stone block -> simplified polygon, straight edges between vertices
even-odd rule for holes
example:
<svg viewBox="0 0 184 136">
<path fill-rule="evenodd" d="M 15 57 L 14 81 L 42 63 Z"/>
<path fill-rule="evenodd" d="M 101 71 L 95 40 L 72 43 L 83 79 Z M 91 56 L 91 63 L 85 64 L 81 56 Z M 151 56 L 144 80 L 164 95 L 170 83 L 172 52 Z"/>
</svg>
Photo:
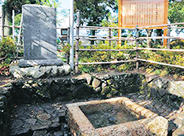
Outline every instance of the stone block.
<svg viewBox="0 0 184 136">
<path fill-rule="evenodd" d="M 63 76 L 68 75 L 71 71 L 71 69 L 69 65 L 63 63 L 62 66 L 57 66 L 53 64 L 53 66 L 35 66 L 23 68 L 16 65 L 14 66 L 10 66 L 10 72 L 12 76 L 18 79 L 26 77 L 37 78 L 41 78 L 50 76 L 52 77 Z"/>
<path fill-rule="evenodd" d="M 89 85 L 93 84 L 92 83 L 92 77 L 91 76 L 87 76 L 86 78 L 88 86 Z"/>
<path fill-rule="evenodd" d="M 57 59 L 53 59 L 41 60 L 27 60 L 21 59 L 19 62 L 19 66 L 22 67 L 26 67 L 41 66 L 54 66 L 52 65 L 58 66 L 62 66 L 64 64 L 60 58 L 55 58 Z"/>
<path fill-rule="evenodd" d="M 134 93 L 140 91 L 139 86 L 137 85 L 129 85 L 128 87 L 127 85 L 126 92 L 129 93 Z"/>
<path fill-rule="evenodd" d="M 184 136 L 184 126 L 182 127 L 181 127 L 177 129 L 173 132 L 172 136 Z"/>
<path fill-rule="evenodd" d="M 98 79 L 94 78 L 92 82 L 92 87 L 95 88 L 99 87 L 101 83 L 102 82 Z"/>
<path fill-rule="evenodd" d="M 101 94 L 104 95 L 110 93 L 111 89 L 109 86 L 105 86 L 107 87 L 102 88 Z"/>
<path fill-rule="evenodd" d="M 160 116 L 159 116 L 155 118 L 144 126 L 151 132 L 157 136 L 167 136 L 168 132 L 168 123 L 167 119 L 164 118 Z"/>
<path fill-rule="evenodd" d="M 82 84 L 80 85 L 73 90 L 73 96 L 76 98 L 87 98 L 92 94 L 93 90 L 92 88 L 85 84 Z"/>
</svg>

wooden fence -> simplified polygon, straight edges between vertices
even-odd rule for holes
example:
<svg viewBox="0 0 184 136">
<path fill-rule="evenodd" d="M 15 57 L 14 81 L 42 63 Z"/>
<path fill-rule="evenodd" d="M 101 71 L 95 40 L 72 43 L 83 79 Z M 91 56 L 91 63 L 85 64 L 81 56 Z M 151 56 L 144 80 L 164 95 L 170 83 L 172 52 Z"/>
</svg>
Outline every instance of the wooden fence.
<svg viewBox="0 0 184 136">
<path fill-rule="evenodd" d="M 75 71 L 77 74 L 78 70 L 78 66 L 81 65 L 101 64 L 113 64 L 124 63 L 135 62 L 136 64 L 136 69 L 140 68 L 139 67 L 139 62 L 145 62 L 152 63 L 160 65 L 167 66 L 184 69 L 184 66 L 175 65 L 152 61 L 144 59 L 139 58 L 139 51 L 142 50 L 164 51 L 173 52 L 184 52 L 184 49 L 170 49 L 168 44 L 167 49 L 153 48 L 140 48 L 138 47 L 139 43 L 139 40 L 150 39 L 177 39 L 184 40 L 184 38 L 182 37 L 175 37 L 167 36 L 147 37 L 140 37 L 138 31 L 144 29 L 149 29 L 157 27 L 164 27 L 164 29 L 184 29 L 184 27 L 179 26 L 178 28 L 177 25 L 184 25 L 184 22 L 178 23 L 167 24 L 150 26 L 139 27 L 131 28 L 131 29 L 136 31 L 136 35 L 137 36 L 128 38 L 124 37 L 112 37 L 112 30 L 117 30 L 122 31 L 122 29 L 127 29 L 124 27 L 107 27 L 87 26 L 80 26 L 80 22 L 79 13 L 77 15 L 77 27 L 75 28 L 76 32 L 76 37 L 75 56 Z M 79 63 L 78 60 L 79 56 L 79 52 L 83 52 L 81 51 L 135 51 L 136 53 L 136 57 L 132 60 L 113 61 L 107 62 L 95 62 Z M 79 49 L 79 41 L 81 40 L 91 40 L 96 41 L 94 40 L 103 41 L 109 41 L 109 44 L 111 44 L 111 41 L 126 41 L 124 40 L 131 41 L 135 41 L 136 43 L 136 47 L 133 49 Z M 80 29 L 97 30 L 108 30 L 109 32 L 109 36 L 104 37 L 96 38 L 96 36 L 80 36 L 79 33 Z M 21 32 L 22 26 L 22 17 L 21 20 L 20 26 L 15 26 L 14 20 L 15 14 L 14 16 L 14 11 L 12 11 L 13 16 L 12 17 L 12 25 L 1 25 L 0 27 L 2 27 L 2 34 L 3 34 L 4 27 L 12 28 L 12 37 L 14 38 L 16 37 L 15 32 L 15 28 L 19 29 L 18 39 L 17 46 L 21 46 L 20 41 L 20 40 L 22 36 Z M 69 27 L 68 29 L 67 38 L 68 43 L 70 40 L 69 32 Z M 67 28 L 56 28 L 61 30 Z M 6 36 L 5 35 L 1 35 L 4 36 Z"/>
<path fill-rule="evenodd" d="M 155 48 L 140 48 L 138 47 L 139 43 L 139 40 L 147 39 L 177 39 L 184 40 L 184 38 L 182 37 L 171 37 L 170 35 L 166 36 L 146 37 L 140 37 L 139 34 L 139 30 L 145 29 L 149 29 L 157 27 L 164 27 L 164 29 L 168 29 L 168 31 L 171 29 L 183 29 L 184 27 L 177 27 L 177 25 L 184 25 L 184 22 L 179 23 L 167 24 L 150 26 L 140 27 L 130 28 L 133 29 L 136 31 L 136 36 L 134 37 L 129 38 L 121 37 L 112 37 L 112 35 L 111 34 L 113 29 L 115 29 L 120 31 L 127 28 L 121 27 L 107 27 L 87 26 L 80 26 L 79 21 L 80 23 L 79 12 L 77 15 L 76 40 L 75 53 L 75 73 L 78 73 L 78 66 L 81 65 L 101 64 L 109 64 L 126 63 L 135 62 L 136 64 L 136 69 L 140 68 L 139 67 L 139 62 L 146 62 L 150 63 L 155 64 L 172 67 L 184 69 L 184 66 L 169 64 L 153 61 L 148 60 L 139 58 L 139 51 L 142 50 L 162 51 L 175 52 L 184 52 L 184 49 L 170 49 L 169 43 L 168 41 L 167 49 Z M 136 53 L 136 57 L 132 60 L 113 61 L 107 62 L 91 62 L 81 63 L 78 61 L 79 57 L 79 52 L 83 52 L 81 51 L 135 51 Z M 121 41 L 125 41 L 125 40 L 130 41 L 135 41 L 136 43 L 136 47 L 133 49 L 84 49 L 80 49 L 79 46 L 79 41 L 81 40 L 91 40 L 96 41 L 94 40 L 101 41 L 109 41 L 109 44 L 111 44 L 111 41 L 120 41 L 119 43 L 121 43 Z M 95 36 L 91 36 L 87 37 L 81 36 L 79 34 L 80 29 L 97 30 L 108 30 L 109 32 L 109 36 L 106 36 L 104 39 L 103 37 L 97 38 Z"/>
</svg>

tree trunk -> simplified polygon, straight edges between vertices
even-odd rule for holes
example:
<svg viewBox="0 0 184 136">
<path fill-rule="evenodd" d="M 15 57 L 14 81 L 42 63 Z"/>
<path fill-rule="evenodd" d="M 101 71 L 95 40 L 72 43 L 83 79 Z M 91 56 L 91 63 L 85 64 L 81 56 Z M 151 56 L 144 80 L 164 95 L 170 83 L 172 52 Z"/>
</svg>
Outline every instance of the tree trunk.
<svg viewBox="0 0 184 136">
<path fill-rule="evenodd" d="M 3 23 L 4 21 L 4 25 L 10 25 L 12 21 L 12 18 L 10 14 L 8 14 L 3 8 L 3 11 L 4 15 L 3 13 L 4 19 Z M 8 27 L 4 27 L 4 35 L 7 36 L 11 35 L 12 31 L 12 29 Z"/>
</svg>

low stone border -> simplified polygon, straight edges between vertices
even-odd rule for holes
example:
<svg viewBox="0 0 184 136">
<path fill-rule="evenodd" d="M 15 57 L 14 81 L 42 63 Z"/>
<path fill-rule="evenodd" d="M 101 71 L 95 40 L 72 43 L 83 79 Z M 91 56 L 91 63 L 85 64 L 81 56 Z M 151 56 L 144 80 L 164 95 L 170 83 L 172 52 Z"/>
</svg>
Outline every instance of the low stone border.
<svg viewBox="0 0 184 136">
<path fill-rule="evenodd" d="M 143 94 L 147 95 L 148 98 L 156 99 L 163 102 L 163 103 L 167 103 L 170 106 L 176 109 L 177 109 L 182 105 L 184 104 L 184 81 L 171 81 L 163 78 L 157 77 L 147 77 L 147 80 L 144 81 L 142 91 Z"/>
<path fill-rule="evenodd" d="M 19 104 L 23 104 L 23 103 L 27 104 L 30 103 L 45 102 L 52 101 L 57 99 L 61 101 L 66 100 L 64 101 L 75 99 L 83 99 L 92 97 L 101 98 L 108 98 L 112 97 L 121 96 L 128 93 L 135 92 L 139 92 L 141 87 L 142 75 L 134 74 L 123 74 L 121 75 L 108 75 L 101 77 L 94 77 L 92 76 L 85 78 L 80 79 L 76 78 L 63 78 L 41 79 L 37 80 L 35 79 L 31 79 L 26 81 L 24 80 L 19 80 L 15 82 L 12 83 L 13 88 L 11 91 L 11 95 L 12 95 L 14 99 L 13 98 L 14 103 Z"/>
</svg>

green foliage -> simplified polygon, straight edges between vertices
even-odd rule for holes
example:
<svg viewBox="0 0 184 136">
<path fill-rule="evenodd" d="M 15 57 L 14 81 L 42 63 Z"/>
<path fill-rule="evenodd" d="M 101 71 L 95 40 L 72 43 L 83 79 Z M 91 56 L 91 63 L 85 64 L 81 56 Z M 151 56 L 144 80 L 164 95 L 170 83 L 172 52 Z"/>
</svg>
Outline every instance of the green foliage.
<svg viewBox="0 0 184 136">
<path fill-rule="evenodd" d="M 3 5 L 6 12 L 10 15 L 12 14 L 12 10 L 15 10 L 15 13 L 18 14 L 22 12 L 22 5 L 27 4 L 40 4 L 40 1 L 38 0 L 7 0 L 3 3 L 5 4 Z"/>
<path fill-rule="evenodd" d="M 67 54 L 71 53 L 70 52 L 71 45 L 69 44 L 64 45 L 62 47 L 62 51 L 63 51 Z"/>
<path fill-rule="evenodd" d="M 89 26 L 91 26 L 100 25 L 100 24 L 104 19 L 108 19 L 108 13 L 111 11 L 106 7 L 109 7 L 113 9 L 113 10 L 117 10 L 118 9 L 117 2 L 113 0 L 75 0 L 74 3 L 75 7 L 75 11 L 78 10 L 80 11 L 80 19 L 81 17 L 80 23 L 83 24 L 85 23 L 86 24 Z"/>
<path fill-rule="evenodd" d="M 134 59 L 136 55 L 135 51 L 122 51 L 124 52 L 118 51 L 84 51 L 79 53 L 79 62 L 83 63 L 92 62 L 104 62 L 113 61 L 130 60 Z M 139 57 L 143 59 L 159 62 L 169 64 L 184 66 L 184 53 L 182 52 L 177 52 L 159 51 L 141 50 L 143 51 L 139 51 Z M 164 77 L 163 76 L 173 75 L 178 78 L 183 78 L 184 76 L 184 71 L 181 69 L 167 66 L 163 66 L 161 65 L 142 62 L 140 62 L 140 69 L 147 72 L 147 73 L 154 74 Z M 79 69 L 80 71 L 89 73 L 92 72 L 98 72 L 114 70 L 119 71 L 127 71 L 134 70 L 135 68 L 135 62 L 131 62 L 133 63 L 112 64 L 92 65 L 79 65 Z M 106 40 L 105 44 L 100 44 L 97 46 L 90 46 L 86 47 L 80 46 L 80 48 L 91 49 L 131 49 L 135 47 L 135 44 L 131 43 L 124 42 L 124 45 L 121 46 L 116 44 L 115 42 L 110 45 Z M 177 41 L 172 41 L 170 44 L 172 49 L 184 49 L 184 40 L 175 40 Z M 154 48 L 160 48 L 163 46 L 159 45 L 154 45 Z M 146 45 L 138 45 L 141 47 L 146 47 Z"/>
<path fill-rule="evenodd" d="M 16 15 L 15 18 L 15 24 L 16 26 L 20 25 L 21 17 L 22 14 L 20 13 Z"/>
<path fill-rule="evenodd" d="M 2 40 L 0 42 L 0 56 L 1 58 L 6 56 L 9 57 L 10 57 L 15 53 L 16 49 L 15 42 L 11 37 L 6 37 L 8 38 L 2 38 Z"/>
<path fill-rule="evenodd" d="M 109 12 L 108 14 L 108 19 L 106 19 L 102 20 L 101 25 L 101 26 L 108 27 L 117 27 L 118 25 L 118 17 L 113 17 Z"/>
<path fill-rule="evenodd" d="M 182 0 L 182 2 L 172 1 L 169 3 L 168 16 L 168 18 L 171 23 L 182 22 L 184 22 L 184 17 L 183 19 L 184 13 L 184 5 L 183 7 L 184 3 Z"/>
<path fill-rule="evenodd" d="M 65 44 L 67 45 L 62 45 L 62 47 L 59 47 L 57 53 L 57 57 L 60 57 L 64 62 L 69 63 L 67 62 L 69 59 L 69 57 L 71 45 L 69 44 Z"/>
<path fill-rule="evenodd" d="M 56 7 L 54 8 L 58 7 L 59 4 L 54 0 L 6 0 L 4 3 L 3 8 L 4 6 L 5 11 L 10 17 L 11 19 L 12 11 L 13 10 L 15 10 L 15 13 L 16 15 L 22 13 L 22 5 L 29 4 L 33 4 L 44 5 L 52 7 Z"/>
<path fill-rule="evenodd" d="M 123 51 L 82 51 L 84 52 L 80 52 L 79 57 L 79 62 L 83 63 L 88 62 L 105 62 L 114 61 L 129 60 L 134 58 L 135 56 L 135 52 L 127 51 L 121 52 Z M 93 65 L 79 65 L 79 69 L 84 72 L 95 72 L 106 71 L 114 69 L 118 71 L 124 71 L 128 69 L 133 69 L 135 65 L 130 63 L 128 65 L 116 64 L 111 64 Z M 86 47 L 82 46 L 78 47 L 81 49 L 118 49 L 124 49 L 128 48 L 130 49 L 136 46 L 132 45 L 134 46 L 127 46 L 126 41 L 125 44 L 123 46 L 117 45 L 116 42 L 115 42 L 110 45 L 108 41 L 106 41 L 105 44 L 102 43 L 97 46 L 90 46 Z"/>
<path fill-rule="evenodd" d="M 59 2 L 58 4 L 55 0 L 41 0 L 41 5 L 43 5 L 56 8 L 59 6 Z"/>
<path fill-rule="evenodd" d="M 13 57 L 15 53 L 16 49 L 15 41 L 10 37 L 6 37 L 8 38 L 2 38 L 2 40 L 0 42 L 0 75 L 9 75 L 6 73 L 10 73 L 6 71 L 8 71 L 7 66 L 8 68 L 11 61 L 11 57 Z"/>
<path fill-rule="evenodd" d="M 140 58 L 149 60 L 163 63 L 177 65 L 184 66 L 184 53 L 182 52 L 178 52 L 160 51 L 150 51 L 142 50 L 144 51 L 140 51 Z M 184 75 L 184 71 L 182 69 L 165 66 L 154 64 L 145 63 L 141 63 L 142 67 L 142 70 L 146 70 L 146 72 L 151 73 L 158 74 L 156 75 L 164 76 L 172 74 L 172 75 L 177 74 L 181 75 L 180 76 Z M 184 49 L 184 40 L 175 40 L 177 41 L 172 41 L 170 44 L 172 49 Z M 157 48 L 161 46 L 159 45 L 158 45 Z"/>
</svg>

